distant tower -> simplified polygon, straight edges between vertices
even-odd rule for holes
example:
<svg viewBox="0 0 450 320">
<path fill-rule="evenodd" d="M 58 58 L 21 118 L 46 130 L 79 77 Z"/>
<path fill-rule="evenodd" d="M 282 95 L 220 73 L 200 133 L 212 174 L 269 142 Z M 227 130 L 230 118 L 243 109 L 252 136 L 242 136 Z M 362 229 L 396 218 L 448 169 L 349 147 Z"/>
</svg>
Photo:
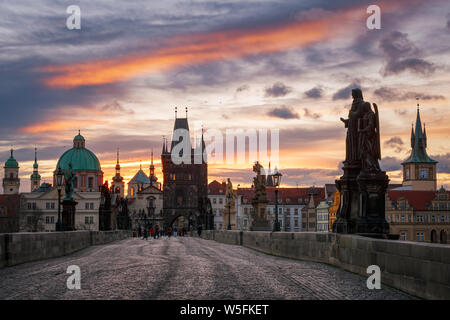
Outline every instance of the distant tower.
<svg viewBox="0 0 450 320">
<path fill-rule="evenodd" d="M 30 175 L 31 185 L 31 192 L 32 192 L 39 188 L 40 184 L 41 177 L 38 172 L 37 153 L 37 148 L 35 148 L 35 161 L 33 165 L 33 172 L 31 176 Z"/>
<path fill-rule="evenodd" d="M 114 193 L 119 195 L 120 197 L 124 197 L 124 183 L 123 178 L 120 173 L 119 153 L 119 149 L 117 149 L 117 160 L 115 168 L 115 175 L 112 179 L 112 189 Z"/>
<path fill-rule="evenodd" d="M 20 184 L 20 180 L 18 175 L 19 171 L 19 167 L 18 163 L 14 157 L 13 156 L 13 149 L 11 149 L 11 155 L 9 159 L 5 162 L 4 171 L 5 169 L 5 175 L 3 179 L 3 190 L 4 194 L 18 194 L 19 192 Z"/>
<path fill-rule="evenodd" d="M 438 162 L 432 159 L 428 156 L 426 151 L 427 145 L 427 138 L 425 124 L 423 131 L 420 117 L 419 104 L 417 104 L 417 113 L 415 131 L 412 127 L 411 134 L 411 148 L 412 148 L 410 156 L 402 163 L 403 169 L 403 186 L 409 187 L 413 190 L 420 190 L 437 191 L 437 181 L 436 166 Z"/>
<path fill-rule="evenodd" d="M 158 179 L 155 174 L 155 168 L 153 162 L 153 150 L 152 148 L 151 155 L 151 163 L 149 169 L 150 169 L 150 173 L 149 177 L 151 185 L 156 187 L 159 188 L 157 181 Z"/>
</svg>

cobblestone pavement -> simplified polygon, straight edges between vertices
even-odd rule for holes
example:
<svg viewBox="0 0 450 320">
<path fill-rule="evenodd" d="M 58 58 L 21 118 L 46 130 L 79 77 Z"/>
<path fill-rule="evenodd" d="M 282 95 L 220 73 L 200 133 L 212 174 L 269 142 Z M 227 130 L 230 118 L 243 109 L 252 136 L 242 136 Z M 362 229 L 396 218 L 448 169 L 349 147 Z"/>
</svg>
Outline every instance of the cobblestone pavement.
<svg viewBox="0 0 450 320">
<path fill-rule="evenodd" d="M 0 269 L 0 299 L 297 299 L 412 299 L 408 295 L 383 285 L 381 290 L 369 290 L 366 286 L 366 278 L 325 264 L 287 259 L 264 254 L 239 246 L 227 245 L 198 238 L 184 237 L 154 240 L 128 239 L 101 246 L 93 246 L 65 257 L 33 262 L 11 267 Z M 81 270 L 81 290 L 68 290 L 66 286 L 68 276 L 66 272 L 68 265 L 78 265 Z"/>
</svg>

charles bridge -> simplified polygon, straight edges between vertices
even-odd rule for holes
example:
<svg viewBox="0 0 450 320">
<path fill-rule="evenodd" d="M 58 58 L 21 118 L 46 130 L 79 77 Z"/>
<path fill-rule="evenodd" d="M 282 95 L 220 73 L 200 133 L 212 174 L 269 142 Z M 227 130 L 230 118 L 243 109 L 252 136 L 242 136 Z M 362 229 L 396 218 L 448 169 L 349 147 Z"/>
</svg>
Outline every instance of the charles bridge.
<svg viewBox="0 0 450 320">
<path fill-rule="evenodd" d="M 330 233 L 303 232 L 299 233 L 254 231 L 224 231 L 204 230 L 200 235 L 144 240 L 132 237 L 129 231 L 74 231 L 68 232 L 0 234 L 0 299 L 413 299 L 418 297 L 428 299 L 450 299 L 450 245 L 446 245 L 378 239 L 359 236 Z M 67 275 L 66 270 L 69 265 L 78 265 L 81 270 L 81 290 L 68 290 L 66 286 Z M 366 285 L 368 276 L 367 267 L 371 265 L 378 265 L 381 270 L 381 289 L 369 290 Z"/>
</svg>

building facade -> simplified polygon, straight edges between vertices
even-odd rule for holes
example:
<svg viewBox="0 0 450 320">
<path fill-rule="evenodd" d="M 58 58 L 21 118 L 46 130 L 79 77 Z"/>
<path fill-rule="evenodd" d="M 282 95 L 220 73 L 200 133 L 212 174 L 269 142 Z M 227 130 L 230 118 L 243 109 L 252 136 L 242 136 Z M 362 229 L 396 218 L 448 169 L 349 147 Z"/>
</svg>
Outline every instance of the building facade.
<svg viewBox="0 0 450 320">
<path fill-rule="evenodd" d="M 75 230 L 99 230 L 99 210 L 101 199 L 101 195 L 100 188 L 103 184 L 103 173 L 101 169 L 100 163 L 96 155 L 85 147 L 85 138 L 79 133 L 73 138 L 73 147 L 62 154 L 57 163 L 54 173 L 53 181 L 56 182 L 56 173 L 58 169 L 67 170 L 71 167 L 75 177 L 73 198 L 77 203 L 75 217 Z M 50 184 L 44 183 L 38 188 L 30 192 L 21 194 L 20 209 L 20 230 L 33 232 L 40 231 L 55 231 L 58 217 L 58 193 L 56 188 Z M 35 157 L 34 173 L 38 174 L 37 169 L 37 160 Z M 65 195 L 65 189 L 62 188 L 61 195 L 61 201 Z"/>
<path fill-rule="evenodd" d="M 207 163 L 204 157 L 205 149 L 205 145 L 202 134 L 201 141 L 195 142 L 194 147 L 191 146 L 188 118 L 175 118 L 170 151 L 165 140 L 163 146 L 161 159 L 163 174 L 163 202 L 165 225 L 167 226 L 176 224 L 179 227 L 183 227 L 189 230 L 200 226 L 206 229 L 210 229 L 214 226 L 211 204 L 208 198 Z M 172 152 L 174 158 L 180 159 L 180 163 L 174 163 L 172 160 Z"/>
<path fill-rule="evenodd" d="M 296 232 L 305 231 L 302 225 L 303 218 L 306 214 L 311 199 L 310 188 L 278 188 L 278 217 L 280 225 L 280 229 L 283 231 Z M 237 188 L 237 228 L 241 230 L 249 230 L 251 218 L 254 210 L 251 201 L 254 192 L 252 188 Z M 275 187 L 267 187 L 266 191 L 269 202 L 266 208 L 268 217 L 273 223 L 275 220 Z M 325 197 L 325 192 L 324 188 L 314 188 L 313 202 L 317 202 Z M 314 222 L 316 213 L 314 205 Z"/>
<path fill-rule="evenodd" d="M 15 158 L 13 154 L 14 150 L 11 148 L 11 154 L 9 158 L 5 163 L 4 168 L 3 189 L 3 193 L 6 195 L 19 194 L 20 183 L 19 172 L 19 165 Z"/>
<path fill-rule="evenodd" d="M 388 190 L 386 197 L 386 218 L 390 225 L 390 233 L 399 235 L 401 240 L 411 241 L 441 243 L 449 243 L 450 221 L 450 193 L 443 188 L 437 191 L 399 190 Z"/>
<path fill-rule="evenodd" d="M 211 203 L 212 212 L 214 217 L 214 230 L 222 230 L 224 227 L 224 221 L 222 216 L 224 212 L 225 208 L 226 200 L 226 183 L 224 182 L 220 183 L 215 180 L 208 184 L 208 197 Z"/>
<path fill-rule="evenodd" d="M 321 200 L 316 209 L 316 217 L 317 231 L 320 232 L 328 232 L 329 230 L 329 204 L 327 200 Z"/>
<path fill-rule="evenodd" d="M 401 186 L 390 186 L 386 194 L 386 219 L 390 225 L 390 232 L 399 236 L 401 240 L 438 243 L 449 243 L 448 239 L 448 235 L 450 231 L 450 193 L 441 187 L 438 191 L 436 187 L 437 181 L 437 175 L 436 173 L 438 162 L 432 159 L 428 156 L 426 151 L 427 143 L 427 136 L 425 126 L 422 130 L 419 107 L 417 110 L 415 129 L 411 129 L 411 155 L 402 163 L 403 169 L 403 182 Z"/>
</svg>

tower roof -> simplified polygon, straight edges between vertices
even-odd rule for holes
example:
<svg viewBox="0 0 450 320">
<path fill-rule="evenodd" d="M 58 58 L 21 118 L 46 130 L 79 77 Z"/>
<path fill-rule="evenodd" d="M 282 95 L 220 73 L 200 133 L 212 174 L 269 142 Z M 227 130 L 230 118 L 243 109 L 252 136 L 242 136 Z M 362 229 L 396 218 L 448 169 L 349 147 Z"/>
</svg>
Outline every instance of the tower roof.
<svg viewBox="0 0 450 320">
<path fill-rule="evenodd" d="M 415 126 L 415 130 L 411 132 L 411 142 L 412 148 L 410 156 L 402 164 L 411 163 L 436 163 L 438 162 L 430 158 L 427 154 L 426 150 L 427 144 L 426 139 L 427 139 L 425 130 L 422 130 L 422 126 L 419 107 L 417 109 L 416 123 Z"/>
<path fill-rule="evenodd" d="M 140 183 L 144 184 L 148 184 L 150 183 L 150 179 L 148 177 L 142 169 L 140 169 L 130 181 L 129 184 L 136 184 Z"/>
<path fill-rule="evenodd" d="M 4 168 L 17 168 L 19 167 L 18 163 L 14 157 L 13 154 L 13 149 L 10 150 L 11 154 L 7 161 L 6 160 Z"/>
</svg>

